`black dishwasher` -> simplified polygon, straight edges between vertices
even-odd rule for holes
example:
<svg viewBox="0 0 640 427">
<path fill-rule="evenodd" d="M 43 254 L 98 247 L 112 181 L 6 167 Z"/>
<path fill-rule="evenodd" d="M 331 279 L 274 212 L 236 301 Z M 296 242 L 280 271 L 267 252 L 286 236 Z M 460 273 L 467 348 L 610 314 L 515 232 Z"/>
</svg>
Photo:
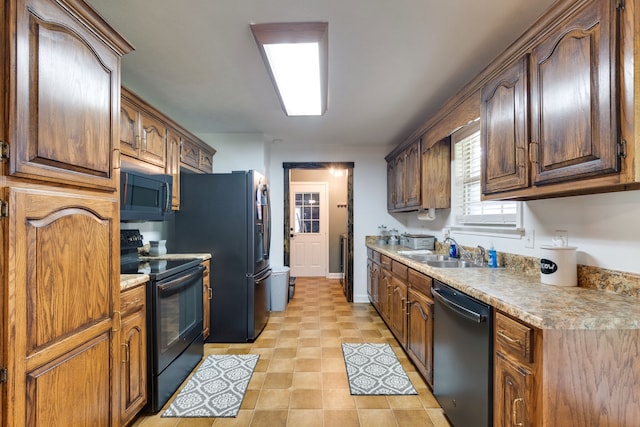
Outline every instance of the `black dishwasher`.
<svg viewBox="0 0 640 427">
<path fill-rule="evenodd" d="M 490 306 L 438 281 L 433 281 L 432 293 L 435 301 L 434 316 L 434 394 L 446 415 L 455 427 L 488 427 L 492 425 L 493 366 L 492 359 L 492 319 Z"/>
</svg>

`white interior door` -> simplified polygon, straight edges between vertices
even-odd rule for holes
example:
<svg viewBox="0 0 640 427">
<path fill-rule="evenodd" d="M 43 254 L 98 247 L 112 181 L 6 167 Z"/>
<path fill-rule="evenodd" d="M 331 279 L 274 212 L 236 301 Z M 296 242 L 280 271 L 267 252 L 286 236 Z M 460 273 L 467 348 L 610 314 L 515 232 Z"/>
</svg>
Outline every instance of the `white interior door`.
<svg viewBox="0 0 640 427">
<path fill-rule="evenodd" d="M 290 186 L 290 222 L 291 226 L 290 233 L 290 275 L 298 277 L 326 277 L 327 272 L 328 230 L 327 183 L 292 182 Z"/>
</svg>

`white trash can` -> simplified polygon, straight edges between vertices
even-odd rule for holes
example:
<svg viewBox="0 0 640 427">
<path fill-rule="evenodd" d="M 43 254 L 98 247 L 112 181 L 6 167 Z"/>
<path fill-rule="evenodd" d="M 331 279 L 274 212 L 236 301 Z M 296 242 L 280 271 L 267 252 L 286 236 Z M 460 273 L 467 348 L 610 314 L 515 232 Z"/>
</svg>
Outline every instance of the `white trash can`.
<svg viewBox="0 0 640 427">
<path fill-rule="evenodd" d="M 289 267 L 285 266 L 279 267 L 272 267 L 270 296 L 271 304 L 270 311 L 285 311 L 288 300 L 289 276 Z"/>
</svg>

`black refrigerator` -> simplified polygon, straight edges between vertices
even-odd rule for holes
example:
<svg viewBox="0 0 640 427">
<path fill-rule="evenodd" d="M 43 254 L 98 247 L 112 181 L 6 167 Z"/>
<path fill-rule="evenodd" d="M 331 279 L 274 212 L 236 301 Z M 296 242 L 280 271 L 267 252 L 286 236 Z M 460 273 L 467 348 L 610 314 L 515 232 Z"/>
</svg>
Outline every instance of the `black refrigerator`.
<svg viewBox="0 0 640 427">
<path fill-rule="evenodd" d="M 269 261 L 270 241 L 270 222 L 269 189 L 265 176 L 251 170 L 220 174 L 182 174 L 180 184 L 180 210 L 176 211 L 169 230 L 168 250 L 173 253 L 211 253 L 211 287 L 210 334 L 206 342 L 228 342 L 235 343 L 254 341 L 264 328 L 269 318 L 269 299 L 271 272 Z"/>
</svg>

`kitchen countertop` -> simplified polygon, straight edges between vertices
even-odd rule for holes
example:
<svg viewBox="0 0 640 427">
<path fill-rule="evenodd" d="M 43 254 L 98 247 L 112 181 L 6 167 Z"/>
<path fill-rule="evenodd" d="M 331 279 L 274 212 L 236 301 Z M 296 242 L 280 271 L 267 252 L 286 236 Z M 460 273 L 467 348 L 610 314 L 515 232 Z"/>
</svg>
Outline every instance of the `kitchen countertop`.
<svg viewBox="0 0 640 427">
<path fill-rule="evenodd" d="M 640 303 L 636 297 L 623 296 L 599 290 L 576 287 L 562 287 L 542 284 L 538 275 L 527 275 L 505 268 L 436 268 L 410 259 L 397 253 L 410 249 L 397 245 L 380 245 L 376 243 L 367 243 L 367 247 L 390 257 L 416 270 L 453 287 L 525 322 L 535 327 L 542 329 L 640 329 Z"/>
<path fill-rule="evenodd" d="M 150 279 L 148 274 L 120 274 L 120 283 L 121 291 L 137 286 L 146 282 Z M 164 259 L 169 260 L 199 258 L 204 261 L 212 258 L 211 254 L 207 253 L 188 253 L 186 254 L 166 254 L 159 256 L 140 256 L 141 260 Z"/>
</svg>

